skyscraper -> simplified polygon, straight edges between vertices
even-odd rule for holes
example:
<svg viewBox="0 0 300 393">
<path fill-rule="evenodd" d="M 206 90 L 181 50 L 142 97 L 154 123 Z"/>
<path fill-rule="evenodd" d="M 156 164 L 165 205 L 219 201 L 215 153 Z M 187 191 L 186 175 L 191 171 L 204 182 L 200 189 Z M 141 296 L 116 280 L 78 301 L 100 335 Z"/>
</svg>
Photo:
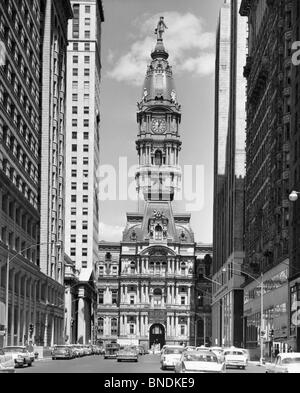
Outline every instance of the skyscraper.
<svg viewBox="0 0 300 393">
<path fill-rule="evenodd" d="M 24 344 L 31 340 L 38 345 L 50 345 L 61 342 L 64 316 L 63 303 L 64 289 L 62 285 L 62 260 L 49 258 L 47 250 L 55 247 L 59 238 L 55 236 L 48 236 L 46 225 L 45 205 L 52 196 L 52 189 L 42 174 L 46 174 L 47 170 L 41 155 L 50 132 L 55 123 L 52 119 L 53 114 L 57 115 L 56 101 L 63 100 L 65 91 L 63 83 L 56 85 L 61 97 L 52 94 L 53 100 L 49 100 L 50 93 L 55 85 L 55 76 L 48 73 L 53 69 L 59 48 L 62 69 L 66 42 L 67 19 L 72 16 L 69 1 L 44 1 L 16 2 L 8 0 L 0 3 L 0 36 L 2 52 L 0 67 L 0 195 L 0 225 L 1 229 L 0 252 L 1 257 L 0 276 L 0 331 L 6 331 L 5 340 L 7 344 Z M 47 94 L 47 105 L 40 100 Z M 59 38 L 56 48 L 51 47 L 51 40 L 56 43 Z M 48 148 L 48 154 L 55 148 L 51 144 Z M 44 110 L 48 112 L 46 125 Z M 38 245 L 43 243 L 40 254 Z M 62 134 L 64 124 L 60 126 Z M 46 91 L 47 85 L 52 87 Z"/>
<path fill-rule="evenodd" d="M 243 71 L 246 60 L 247 40 L 247 24 L 239 15 L 240 0 L 225 1 L 221 9 L 217 38 L 215 131 L 215 168 L 214 213 L 213 268 L 214 279 L 213 292 L 212 322 L 213 330 L 213 344 L 222 345 L 235 345 L 240 346 L 243 340 L 243 291 L 240 286 L 244 280 L 241 274 L 244 255 L 244 189 L 245 165 L 246 114 L 245 110 L 246 92 L 246 83 L 243 76 Z"/>
<path fill-rule="evenodd" d="M 87 343 L 91 338 L 92 322 L 95 294 L 93 287 L 95 264 L 98 259 L 98 238 L 99 216 L 98 190 L 97 173 L 100 156 L 100 92 L 101 70 L 101 25 L 104 20 L 102 0 L 91 0 L 89 1 L 71 1 L 74 18 L 69 24 L 68 35 L 69 42 L 67 58 L 67 122 L 66 145 L 66 183 L 65 218 L 65 238 L 66 252 L 75 263 L 76 269 L 80 271 L 78 290 L 80 294 L 78 317 L 78 340 Z"/>
</svg>

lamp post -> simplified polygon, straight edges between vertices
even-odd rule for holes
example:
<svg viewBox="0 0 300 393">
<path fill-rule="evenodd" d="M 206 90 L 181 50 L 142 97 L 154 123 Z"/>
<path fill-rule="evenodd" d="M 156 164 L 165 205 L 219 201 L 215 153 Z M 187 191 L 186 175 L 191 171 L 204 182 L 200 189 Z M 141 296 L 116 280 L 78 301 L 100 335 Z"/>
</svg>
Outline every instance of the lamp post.
<svg viewBox="0 0 300 393">
<path fill-rule="evenodd" d="M 11 262 L 21 254 L 24 252 L 36 247 L 43 245 L 53 244 L 55 242 L 48 242 L 44 243 L 40 243 L 34 244 L 22 250 L 15 255 L 11 257 L 10 256 L 10 251 L 8 246 L 8 248 L 6 266 L 6 296 L 5 317 L 5 324 L 6 329 L 5 342 L 5 346 L 8 346 L 8 317 L 9 297 L 9 278 L 10 280 L 9 271 Z M 61 247 L 61 243 L 56 243 L 56 247 L 59 248 Z"/>
<path fill-rule="evenodd" d="M 260 281 L 249 273 L 242 270 L 239 270 L 239 272 L 246 275 L 258 283 L 260 287 L 261 293 L 260 306 L 261 312 L 260 331 L 260 364 L 263 365 L 263 358 L 264 360 L 263 351 L 264 344 L 263 340 L 263 336 L 264 318 L 264 286 L 263 273 L 261 273 L 261 279 Z M 223 272 L 227 272 L 227 268 L 222 268 Z"/>
</svg>

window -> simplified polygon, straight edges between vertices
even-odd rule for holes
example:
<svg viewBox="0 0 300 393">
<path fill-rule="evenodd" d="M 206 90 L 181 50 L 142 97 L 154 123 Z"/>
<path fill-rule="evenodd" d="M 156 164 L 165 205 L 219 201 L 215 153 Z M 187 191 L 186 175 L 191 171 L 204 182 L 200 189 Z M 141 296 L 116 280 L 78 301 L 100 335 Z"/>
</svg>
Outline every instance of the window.
<svg viewBox="0 0 300 393">
<path fill-rule="evenodd" d="M 161 226 L 159 225 L 157 225 L 155 229 L 155 240 L 160 241 L 163 239 L 163 231 Z"/>
<path fill-rule="evenodd" d="M 89 152 L 89 145 L 84 145 L 83 148 L 83 152 Z"/>
<path fill-rule="evenodd" d="M 90 39 L 90 31 L 88 30 L 87 29 L 84 33 L 84 38 L 86 39 Z"/>
<path fill-rule="evenodd" d="M 132 324 L 130 324 L 130 334 L 134 334 L 135 328 L 136 327 Z"/>
<path fill-rule="evenodd" d="M 72 88 L 73 90 L 77 90 L 78 88 L 78 81 L 73 81 L 72 84 Z"/>
<path fill-rule="evenodd" d="M 104 304 L 104 290 L 99 290 L 98 295 L 99 293 L 98 302 L 99 300 L 99 304 Z"/>
<path fill-rule="evenodd" d="M 84 157 L 83 160 L 83 165 L 88 165 L 89 163 L 89 158 L 88 157 Z"/>
<path fill-rule="evenodd" d="M 83 190 L 88 190 L 88 183 L 83 183 Z"/>
<path fill-rule="evenodd" d="M 76 248 L 71 248 L 70 251 L 70 253 L 72 257 L 76 256 Z"/>
<path fill-rule="evenodd" d="M 113 276 L 117 276 L 118 274 L 118 267 L 117 266 L 113 266 L 112 269 L 112 274 Z"/>
<path fill-rule="evenodd" d="M 72 94 L 72 100 L 73 102 L 77 102 L 78 100 L 78 95 L 79 94 L 76 93 Z"/>
<path fill-rule="evenodd" d="M 72 146 L 72 152 L 77 152 L 77 146 L 78 145 L 74 144 Z"/>
<path fill-rule="evenodd" d="M 89 120 L 88 119 L 84 119 L 83 123 L 84 127 L 89 127 Z"/>
<path fill-rule="evenodd" d="M 90 26 L 91 24 L 91 19 L 89 18 L 85 18 L 85 26 Z"/>
<path fill-rule="evenodd" d="M 78 68 L 73 68 L 73 76 L 78 76 Z"/>
<path fill-rule="evenodd" d="M 82 211 L 82 215 L 88 215 L 88 208 L 83 208 Z"/>
<path fill-rule="evenodd" d="M 84 46 L 84 50 L 86 51 L 90 51 L 90 43 L 85 43 Z"/>
<path fill-rule="evenodd" d="M 78 120 L 76 119 L 72 119 L 72 127 L 77 127 L 78 125 Z"/>
<path fill-rule="evenodd" d="M 76 222 L 77 221 L 71 221 L 71 230 L 76 230 L 77 227 Z"/>
<path fill-rule="evenodd" d="M 132 295 L 130 297 L 130 305 L 134 305 L 135 303 L 135 297 L 136 296 Z"/>
<path fill-rule="evenodd" d="M 72 203 L 76 203 L 77 199 L 77 196 L 75 195 L 71 195 L 71 201 Z"/>
<path fill-rule="evenodd" d="M 88 178 L 89 174 L 88 170 L 84 170 L 83 173 L 83 177 Z"/>
<path fill-rule="evenodd" d="M 91 7 L 89 6 L 85 6 L 85 13 L 89 14 L 91 11 Z"/>
<path fill-rule="evenodd" d="M 87 248 L 83 248 L 82 251 L 82 256 L 88 256 L 88 252 Z"/>
<path fill-rule="evenodd" d="M 84 69 L 84 76 L 90 76 L 90 69 Z"/>
<path fill-rule="evenodd" d="M 88 265 L 87 261 L 82 261 L 82 269 L 87 269 Z"/>
<path fill-rule="evenodd" d="M 77 106 L 73 106 L 72 109 L 72 114 L 78 114 L 78 107 Z"/>
<path fill-rule="evenodd" d="M 186 297 L 183 297 L 182 295 L 181 300 L 181 305 L 186 305 Z"/>
<path fill-rule="evenodd" d="M 98 331 L 99 335 L 103 335 L 104 333 L 104 320 L 103 318 L 99 318 L 98 321 Z M 100 302 L 100 295 L 99 297 L 99 304 L 103 304 L 103 296 L 102 298 L 102 302 Z"/>
<path fill-rule="evenodd" d="M 88 243 L 88 239 L 87 235 L 82 235 L 82 243 Z"/>
<path fill-rule="evenodd" d="M 71 235 L 71 243 L 76 243 L 76 235 Z"/>
<path fill-rule="evenodd" d="M 88 228 L 88 221 L 83 221 L 82 224 L 82 228 L 83 230 L 87 230 Z"/>
<path fill-rule="evenodd" d="M 89 114 L 89 107 L 84 107 L 84 114 Z"/>
<path fill-rule="evenodd" d="M 72 182 L 71 187 L 72 190 L 77 190 L 77 183 L 73 182 Z"/>
<path fill-rule="evenodd" d="M 73 51 L 78 51 L 79 48 L 78 43 L 73 43 Z"/>
<path fill-rule="evenodd" d="M 88 203 L 88 195 L 83 195 L 83 203 Z"/>
<path fill-rule="evenodd" d="M 73 56 L 73 62 L 74 64 L 78 64 L 78 56 Z"/>
<path fill-rule="evenodd" d="M 90 56 L 84 56 L 84 63 L 86 64 L 90 64 Z"/>
<path fill-rule="evenodd" d="M 90 86 L 90 82 L 88 81 L 84 81 L 84 90 L 89 90 Z"/>
<path fill-rule="evenodd" d="M 184 336 L 185 334 L 185 325 L 181 325 L 181 335 Z"/>
<path fill-rule="evenodd" d="M 111 321 L 111 335 L 113 336 L 117 336 L 118 334 L 118 323 L 117 319 L 113 318 Z"/>
<path fill-rule="evenodd" d="M 77 170 L 72 170 L 71 173 L 72 178 L 73 177 L 77 177 Z"/>
<path fill-rule="evenodd" d="M 71 208 L 71 215 L 76 215 L 77 213 L 77 212 L 76 208 Z"/>
<path fill-rule="evenodd" d="M 72 139 L 75 139 L 76 141 L 77 137 L 77 132 L 72 132 Z"/>
<path fill-rule="evenodd" d="M 104 276 L 104 266 L 99 266 L 99 276 Z"/>
<path fill-rule="evenodd" d="M 84 138 L 82 139 L 87 140 L 89 139 L 89 133 L 88 132 L 84 132 L 83 135 Z"/>
</svg>

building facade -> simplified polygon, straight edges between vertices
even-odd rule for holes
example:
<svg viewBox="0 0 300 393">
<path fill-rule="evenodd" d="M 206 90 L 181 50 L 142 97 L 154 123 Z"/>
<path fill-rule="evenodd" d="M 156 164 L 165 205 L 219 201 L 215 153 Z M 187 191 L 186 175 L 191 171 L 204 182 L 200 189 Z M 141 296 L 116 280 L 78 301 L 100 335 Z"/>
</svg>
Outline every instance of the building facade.
<svg viewBox="0 0 300 393">
<path fill-rule="evenodd" d="M 264 296 L 263 327 L 258 319 L 261 315 L 261 311 L 257 309 L 256 299 L 259 295 L 253 289 L 254 282 L 250 280 L 245 285 L 245 323 L 246 345 L 259 353 L 260 335 L 264 337 L 264 355 L 270 355 L 272 340 L 270 329 L 274 329 L 275 341 L 283 346 L 288 343 L 288 304 L 286 270 L 289 266 L 290 185 L 292 116 L 292 92 L 294 88 L 291 78 L 292 66 L 291 60 L 292 34 L 292 0 L 276 1 L 259 0 L 254 2 L 243 0 L 241 5 L 240 14 L 248 18 L 248 53 L 245 71 L 247 82 L 247 121 L 245 207 L 245 267 L 255 277 L 263 274 L 266 298 Z M 273 282 L 275 277 L 276 285 L 268 285 L 269 281 Z M 252 290 L 252 297 L 247 295 Z"/>
<path fill-rule="evenodd" d="M 196 245 L 190 223 L 190 215 L 173 213 L 173 202 L 176 191 L 180 189 L 181 171 L 179 164 L 179 155 L 181 148 L 180 130 L 181 116 L 181 108 L 178 102 L 171 66 L 168 61 L 169 55 L 165 49 L 162 36 L 166 25 L 162 17 L 156 30 L 157 40 L 155 50 L 151 53 L 152 60 L 147 70 L 142 99 L 138 104 L 138 135 L 136 143 L 139 161 L 139 166 L 136 174 L 139 195 L 143 197 L 143 212 L 128 213 L 126 227 L 123 234 L 123 239 L 120 245 L 100 244 L 100 259 L 98 268 L 103 276 L 99 275 L 98 284 L 98 339 L 105 341 L 116 337 L 120 343 L 138 343 L 150 348 L 154 345 L 189 343 L 194 319 L 195 250 Z M 116 278 L 107 279 L 107 274 L 119 276 L 119 286 Z"/>
<path fill-rule="evenodd" d="M 40 254 L 42 212 L 41 203 L 41 191 L 40 152 L 42 148 L 42 117 L 40 112 L 42 103 L 40 99 L 42 95 L 41 84 L 45 67 L 50 67 L 50 55 L 44 56 L 45 45 L 42 45 L 45 31 L 50 27 L 49 13 L 45 13 L 45 8 L 56 10 L 63 32 L 67 19 L 71 16 L 68 2 L 50 5 L 42 1 L 25 1 L 15 2 L 8 0 L 0 3 L 0 38 L 1 42 L 0 87 L 0 221 L 1 230 L 0 251 L 1 258 L 0 275 L 0 331 L 5 332 L 4 343 L 11 345 L 26 344 L 30 339 L 38 345 L 45 346 L 61 342 L 63 327 L 63 308 L 64 292 L 58 263 L 56 273 L 51 275 L 44 255 Z M 51 238 L 43 239 L 48 244 L 56 244 L 57 239 Z M 29 325 L 33 325 L 33 333 L 29 331 Z M 48 188 L 43 196 L 48 198 Z M 63 56 L 64 45 L 61 52 Z"/>
<path fill-rule="evenodd" d="M 68 38 L 69 42 L 67 54 L 67 111 L 66 154 L 66 183 L 65 218 L 65 245 L 67 253 L 75 263 L 76 269 L 80 272 L 77 288 L 83 298 L 79 300 L 81 306 L 78 310 L 76 322 L 77 326 L 77 341 L 87 343 L 91 340 L 94 325 L 92 315 L 94 316 L 96 292 L 92 289 L 94 280 L 95 264 L 98 259 L 98 244 L 99 210 L 97 173 L 99 165 L 100 153 L 100 92 L 101 70 L 101 25 L 104 20 L 103 8 L 101 0 L 71 1 L 74 16 L 68 26 Z"/>
<path fill-rule="evenodd" d="M 213 325 L 212 340 L 214 345 L 225 346 L 240 346 L 243 341 L 243 291 L 240 287 L 244 280 L 241 274 L 244 259 L 244 194 L 245 160 L 246 116 L 245 108 L 246 94 L 246 85 L 243 75 L 244 66 L 246 61 L 247 28 L 246 21 L 238 15 L 241 1 L 234 0 L 225 2 L 221 8 L 217 37 L 216 77 L 215 140 L 214 200 L 213 274 L 212 325 Z"/>
</svg>

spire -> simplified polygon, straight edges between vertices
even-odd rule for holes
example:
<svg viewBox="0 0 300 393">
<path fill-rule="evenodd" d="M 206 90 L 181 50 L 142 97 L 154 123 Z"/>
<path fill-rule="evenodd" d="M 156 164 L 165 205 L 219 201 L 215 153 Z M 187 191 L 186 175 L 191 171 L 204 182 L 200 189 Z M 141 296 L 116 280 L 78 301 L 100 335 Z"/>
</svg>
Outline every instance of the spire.
<svg viewBox="0 0 300 393">
<path fill-rule="evenodd" d="M 168 29 L 164 21 L 164 17 L 160 17 L 157 27 L 155 30 L 155 34 L 157 35 L 157 43 L 155 49 L 152 53 L 151 56 L 153 60 L 160 58 L 167 59 L 168 59 L 169 55 L 165 49 L 163 41 L 163 35 L 165 31 L 165 29 Z"/>
</svg>

